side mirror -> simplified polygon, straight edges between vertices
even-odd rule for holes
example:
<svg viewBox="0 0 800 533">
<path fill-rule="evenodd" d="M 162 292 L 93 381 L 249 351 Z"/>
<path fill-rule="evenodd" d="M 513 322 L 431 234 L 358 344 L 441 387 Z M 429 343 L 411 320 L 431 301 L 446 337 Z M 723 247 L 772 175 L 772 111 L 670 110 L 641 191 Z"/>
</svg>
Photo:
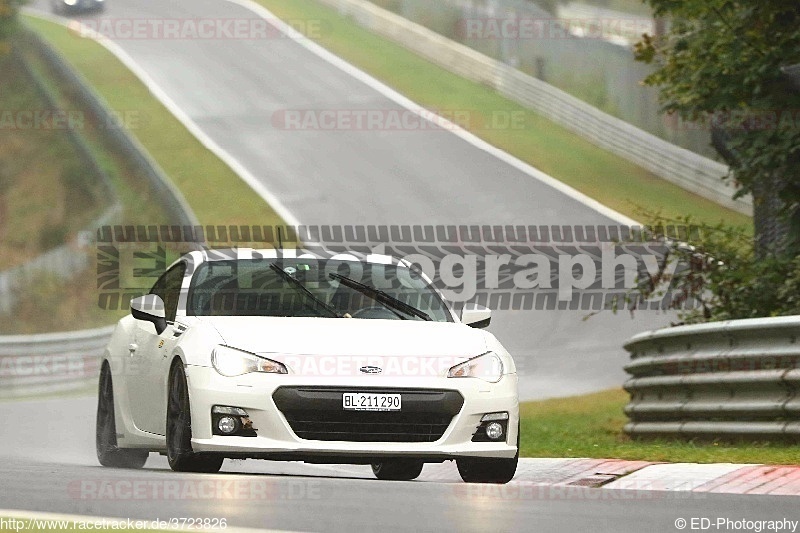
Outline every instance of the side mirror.
<svg viewBox="0 0 800 533">
<path fill-rule="evenodd" d="M 477 305 L 473 305 L 471 306 L 466 306 L 462 309 L 461 316 L 461 321 L 462 323 L 471 327 L 480 329 L 489 326 L 491 319 L 491 310 L 485 307 Z"/>
<path fill-rule="evenodd" d="M 167 322 L 165 316 L 165 308 L 163 300 L 158 296 L 153 294 L 149 294 L 131 300 L 130 305 L 132 315 L 135 319 L 150 322 L 155 326 L 156 333 L 161 334 L 167 327 Z"/>
</svg>

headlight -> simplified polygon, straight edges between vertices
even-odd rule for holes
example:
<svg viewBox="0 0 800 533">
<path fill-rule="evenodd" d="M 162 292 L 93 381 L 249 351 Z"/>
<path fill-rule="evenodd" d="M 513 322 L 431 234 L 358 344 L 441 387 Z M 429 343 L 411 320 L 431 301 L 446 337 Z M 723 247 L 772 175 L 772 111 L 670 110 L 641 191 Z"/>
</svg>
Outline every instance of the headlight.
<svg viewBox="0 0 800 533">
<path fill-rule="evenodd" d="M 502 361 L 498 355 L 493 352 L 489 352 L 454 366 L 448 372 L 447 377 L 455 378 L 466 377 L 472 377 L 495 383 L 499 381 L 503 374 L 503 366 Z"/>
<path fill-rule="evenodd" d="M 222 345 L 218 345 L 212 352 L 212 364 L 219 374 L 228 377 L 233 377 L 254 372 L 286 374 L 288 369 L 282 364 L 272 360 L 260 357 L 254 354 Z"/>
</svg>

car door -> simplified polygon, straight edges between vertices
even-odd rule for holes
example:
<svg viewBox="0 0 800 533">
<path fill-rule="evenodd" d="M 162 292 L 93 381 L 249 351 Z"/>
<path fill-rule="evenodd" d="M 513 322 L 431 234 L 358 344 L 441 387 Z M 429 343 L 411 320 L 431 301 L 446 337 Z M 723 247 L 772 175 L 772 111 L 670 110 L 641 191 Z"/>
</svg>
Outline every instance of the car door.
<svg viewBox="0 0 800 533">
<path fill-rule="evenodd" d="M 183 326 L 175 322 L 186 265 L 183 261 L 172 267 L 156 282 L 150 293 L 160 296 L 164 302 L 167 327 L 161 334 L 157 333 L 153 324 L 145 321 L 137 321 L 130 349 L 130 355 L 135 371 L 128 381 L 131 411 L 137 428 L 153 434 L 165 435 L 168 372 L 171 360 L 169 356 L 179 338 Z"/>
</svg>

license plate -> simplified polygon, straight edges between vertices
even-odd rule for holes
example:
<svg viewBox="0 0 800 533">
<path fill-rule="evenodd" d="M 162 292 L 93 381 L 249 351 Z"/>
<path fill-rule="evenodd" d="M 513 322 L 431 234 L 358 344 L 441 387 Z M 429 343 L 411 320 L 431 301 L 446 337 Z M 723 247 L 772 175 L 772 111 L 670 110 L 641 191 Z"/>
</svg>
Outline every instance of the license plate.
<svg viewBox="0 0 800 533">
<path fill-rule="evenodd" d="M 343 393 L 343 410 L 371 411 L 401 411 L 401 394 L 382 394 L 360 393 Z"/>
</svg>

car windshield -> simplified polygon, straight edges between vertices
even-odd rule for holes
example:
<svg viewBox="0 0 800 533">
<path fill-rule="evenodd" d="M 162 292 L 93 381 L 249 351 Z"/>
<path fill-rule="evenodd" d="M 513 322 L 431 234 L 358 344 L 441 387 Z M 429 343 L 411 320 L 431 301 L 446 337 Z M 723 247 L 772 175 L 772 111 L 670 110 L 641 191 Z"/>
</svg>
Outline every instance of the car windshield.
<svg viewBox="0 0 800 533">
<path fill-rule="evenodd" d="M 188 295 L 187 315 L 200 316 L 252 316 L 309 317 L 452 321 L 450 314 L 440 296 L 433 290 L 416 270 L 393 264 L 380 264 L 354 261 L 299 259 L 239 259 L 212 261 L 200 265 L 193 276 Z M 364 286 L 378 290 L 364 290 Z"/>
</svg>

